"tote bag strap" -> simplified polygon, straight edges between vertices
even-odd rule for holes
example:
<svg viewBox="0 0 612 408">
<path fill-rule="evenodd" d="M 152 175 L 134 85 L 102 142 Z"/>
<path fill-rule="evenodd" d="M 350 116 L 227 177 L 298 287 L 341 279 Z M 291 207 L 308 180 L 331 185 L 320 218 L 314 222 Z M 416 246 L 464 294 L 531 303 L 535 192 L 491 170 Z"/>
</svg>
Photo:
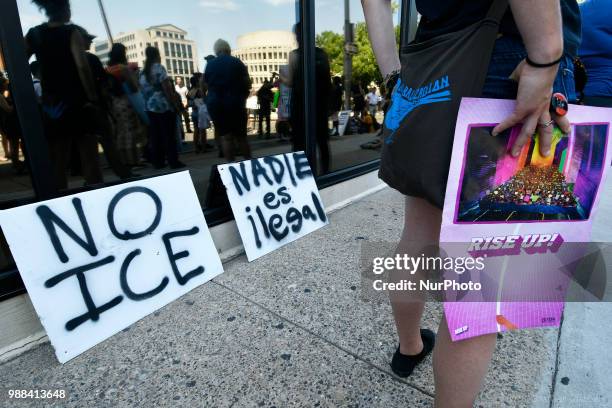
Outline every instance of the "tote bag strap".
<svg viewBox="0 0 612 408">
<path fill-rule="evenodd" d="M 494 22 L 499 25 L 506 12 L 508 8 L 508 0 L 494 0 L 486 16 L 486 20 L 490 20 Z"/>
</svg>

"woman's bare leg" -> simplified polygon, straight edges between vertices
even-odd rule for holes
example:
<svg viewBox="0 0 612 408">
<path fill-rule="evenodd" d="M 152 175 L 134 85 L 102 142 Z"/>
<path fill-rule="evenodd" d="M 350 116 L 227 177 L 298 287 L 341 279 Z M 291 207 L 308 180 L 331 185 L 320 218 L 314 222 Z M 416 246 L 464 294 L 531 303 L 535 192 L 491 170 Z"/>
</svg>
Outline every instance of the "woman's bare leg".
<svg viewBox="0 0 612 408">
<path fill-rule="evenodd" d="M 471 408 L 482 386 L 484 378 L 487 372 L 496 343 L 496 334 L 486 335 L 452 343 L 445 317 L 440 324 L 433 356 L 433 364 L 436 389 L 435 396 L 435 407 L 444 408 Z"/>
<path fill-rule="evenodd" d="M 420 256 L 422 248 L 430 244 L 438 244 L 441 222 L 441 211 L 421 198 L 406 197 L 404 228 L 400 242 L 397 248 L 397 253 L 412 256 Z M 391 293 L 391 303 L 400 343 L 400 353 L 406 355 L 416 355 L 422 351 L 423 345 L 420 333 L 420 325 L 424 307 L 424 300 L 418 296 Z"/>
</svg>

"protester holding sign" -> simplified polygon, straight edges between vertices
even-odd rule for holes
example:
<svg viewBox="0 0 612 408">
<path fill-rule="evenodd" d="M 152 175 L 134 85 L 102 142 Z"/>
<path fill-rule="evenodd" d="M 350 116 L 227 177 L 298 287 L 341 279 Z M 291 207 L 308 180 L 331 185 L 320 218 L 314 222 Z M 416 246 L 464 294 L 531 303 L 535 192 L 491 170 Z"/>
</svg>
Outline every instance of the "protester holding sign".
<svg viewBox="0 0 612 408">
<path fill-rule="evenodd" d="M 578 7 L 574 0 L 552 0 L 533 2 L 510 0 L 510 14 L 505 0 L 462 2 L 451 0 L 436 2 L 417 1 L 417 8 L 422 16 L 414 45 L 402 50 L 402 65 L 398 56 L 390 0 L 362 0 L 371 41 L 387 87 L 394 90 L 392 104 L 386 116 L 381 176 L 390 185 L 407 195 L 404 232 L 398 251 L 410 241 L 437 242 L 440 234 L 441 210 L 445 196 L 455 122 L 461 98 L 465 96 L 483 96 L 518 100 L 514 112 L 492 131 L 494 135 L 520 123 L 525 123 L 510 154 L 516 156 L 537 128 L 541 133 L 539 146 L 543 157 L 549 156 L 554 123 L 567 133 L 570 129 L 568 119 L 549 113 L 553 85 L 556 92 L 563 92 L 570 101 L 575 99 L 572 77 L 572 58 L 576 53 L 580 38 L 580 23 Z M 452 342 L 445 319 L 440 324 L 434 362 L 436 389 L 436 407 L 459 407 L 472 406 L 485 376 L 495 344 L 495 335 L 482 336 L 456 343 Z M 424 303 L 392 302 L 400 343 L 392 362 L 393 372 L 405 378 L 430 353 L 434 345 L 433 333 L 419 329 Z M 480 62 L 491 60 L 489 67 Z"/>
</svg>

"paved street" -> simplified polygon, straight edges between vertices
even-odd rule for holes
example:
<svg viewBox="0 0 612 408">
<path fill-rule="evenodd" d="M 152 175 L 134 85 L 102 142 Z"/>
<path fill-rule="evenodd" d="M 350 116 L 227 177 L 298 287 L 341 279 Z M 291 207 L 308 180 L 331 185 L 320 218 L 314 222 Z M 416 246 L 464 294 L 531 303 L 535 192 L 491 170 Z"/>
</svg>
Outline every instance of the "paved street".
<svg viewBox="0 0 612 408">
<path fill-rule="evenodd" d="M 84 407 L 88 406 L 281 407 L 290 406 L 431 407 L 434 390 L 430 358 L 406 382 L 390 372 L 389 363 L 396 341 L 389 304 L 365 303 L 361 298 L 358 265 L 362 242 L 393 241 L 399 238 L 402 220 L 402 197 L 388 188 L 331 214 L 329 226 L 250 264 L 243 255 L 225 264 L 225 274 L 174 302 L 63 366 L 57 363 L 50 345 L 46 344 L 0 367 L 0 384 L 6 388 L 59 388 L 67 390 L 69 401 L 56 402 L 55 406 Z M 499 339 L 495 356 L 477 405 L 483 407 L 577 408 L 587 406 L 602 407 L 611 405 L 610 370 L 612 359 L 606 349 L 610 336 L 610 304 L 585 305 L 573 304 L 568 307 L 561 331 L 554 329 L 529 330 L 505 334 Z M 612 222 L 612 190 L 608 184 L 594 235 L 599 240 L 612 238 L 609 226 Z M 426 310 L 425 327 L 436 329 L 441 314 L 440 305 L 431 303 Z"/>
</svg>

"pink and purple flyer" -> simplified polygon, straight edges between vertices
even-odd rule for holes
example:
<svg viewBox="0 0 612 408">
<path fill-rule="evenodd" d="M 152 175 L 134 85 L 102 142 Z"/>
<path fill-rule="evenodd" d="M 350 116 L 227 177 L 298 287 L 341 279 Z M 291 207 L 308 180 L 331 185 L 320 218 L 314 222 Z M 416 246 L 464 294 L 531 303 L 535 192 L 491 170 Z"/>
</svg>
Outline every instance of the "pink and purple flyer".
<svg viewBox="0 0 612 408">
<path fill-rule="evenodd" d="M 554 129 L 551 153 L 547 157 L 541 156 L 538 135 L 526 142 L 518 158 L 509 153 L 521 129 L 516 127 L 494 137 L 490 131 L 513 111 L 516 102 L 507 100 L 464 98 L 459 111 L 447 188 L 440 241 L 442 246 L 453 243 L 454 256 L 485 257 L 487 269 L 494 269 L 494 279 L 479 277 L 488 293 L 471 292 L 455 298 L 447 296 L 444 308 L 452 339 L 456 341 L 487 334 L 525 328 L 559 326 L 564 306 L 564 294 L 570 279 L 568 275 L 557 271 L 577 256 L 574 251 L 563 251 L 564 247 L 590 242 L 592 222 L 612 159 L 611 136 L 612 109 L 570 105 L 568 117 L 572 125 L 572 133 L 565 135 L 559 129 Z M 558 294 L 546 297 L 541 294 L 549 292 Z"/>
</svg>

